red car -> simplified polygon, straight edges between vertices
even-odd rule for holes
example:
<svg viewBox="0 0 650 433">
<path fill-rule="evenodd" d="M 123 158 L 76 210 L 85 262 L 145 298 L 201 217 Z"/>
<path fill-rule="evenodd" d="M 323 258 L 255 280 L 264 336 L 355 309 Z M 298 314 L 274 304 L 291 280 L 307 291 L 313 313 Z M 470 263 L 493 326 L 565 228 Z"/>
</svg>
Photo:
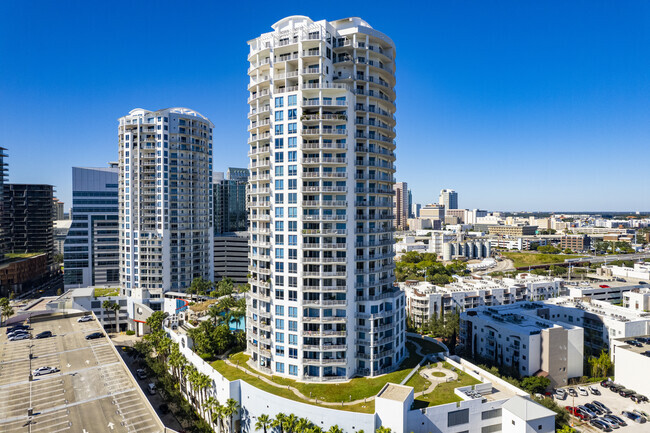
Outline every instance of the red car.
<svg viewBox="0 0 650 433">
<path fill-rule="evenodd" d="M 565 409 L 572 415 L 582 420 L 588 420 L 588 417 L 586 416 L 576 407 L 569 406 L 565 406 Z"/>
<path fill-rule="evenodd" d="M 606 289 L 611 287 L 607 285 L 606 285 L 599 285 L 600 288 L 604 288 Z"/>
</svg>

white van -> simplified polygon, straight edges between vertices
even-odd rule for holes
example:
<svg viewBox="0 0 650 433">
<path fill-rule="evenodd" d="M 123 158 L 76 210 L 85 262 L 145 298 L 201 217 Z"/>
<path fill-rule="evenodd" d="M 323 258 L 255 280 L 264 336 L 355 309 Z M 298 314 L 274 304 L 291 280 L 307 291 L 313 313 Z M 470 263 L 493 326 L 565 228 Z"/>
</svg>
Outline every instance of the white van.
<svg viewBox="0 0 650 433">
<path fill-rule="evenodd" d="M 153 383 L 149 383 L 147 387 L 148 391 L 151 395 L 155 395 L 156 393 L 156 385 Z"/>
</svg>

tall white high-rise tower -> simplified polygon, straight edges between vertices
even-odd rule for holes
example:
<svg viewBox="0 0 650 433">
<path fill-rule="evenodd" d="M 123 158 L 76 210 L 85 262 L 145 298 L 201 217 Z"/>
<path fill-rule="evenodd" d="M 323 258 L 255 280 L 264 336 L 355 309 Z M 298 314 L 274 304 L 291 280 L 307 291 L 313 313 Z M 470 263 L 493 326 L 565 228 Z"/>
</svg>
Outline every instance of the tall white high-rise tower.
<svg viewBox="0 0 650 433">
<path fill-rule="evenodd" d="M 356 375 L 378 375 L 394 369 L 406 355 L 404 297 L 394 286 L 393 238 L 393 202 L 395 131 L 395 47 L 392 40 L 359 18 L 315 22 L 305 16 L 292 16 L 273 24 L 273 30 L 249 42 L 249 134 L 250 178 L 249 182 L 250 250 L 250 285 L 247 324 L 248 351 L 259 370 L 306 380 L 346 379 Z"/>
<path fill-rule="evenodd" d="M 169 108 L 156 111 L 135 109 L 119 120 L 119 210 L 120 282 L 123 293 L 130 297 L 132 310 L 134 302 L 156 310 L 162 309 L 164 292 L 169 290 L 184 291 L 196 277 L 213 278 L 212 194 L 211 189 L 212 167 L 212 123 L 198 112 L 184 108 Z"/>
</svg>

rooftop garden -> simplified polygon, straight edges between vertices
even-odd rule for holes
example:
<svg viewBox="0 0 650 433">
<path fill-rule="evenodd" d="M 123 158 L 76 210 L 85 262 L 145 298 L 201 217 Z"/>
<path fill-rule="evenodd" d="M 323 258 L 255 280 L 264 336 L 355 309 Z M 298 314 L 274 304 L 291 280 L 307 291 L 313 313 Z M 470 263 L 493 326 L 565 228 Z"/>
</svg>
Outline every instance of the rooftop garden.
<svg viewBox="0 0 650 433">
<path fill-rule="evenodd" d="M 307 383 L 261 373 L 255 370 L 248 364 L 249 356 L 241 352 L 231 355 L 228 359 L 229 363 L 223 360 L 214 361 L 211 365 L 229 380 L 236 380 L 241 379 L 258 388 L 282 397 L 301 402 L 342 410 L 366 413 L 374 413 L 374 398 L 387 382 L 400 384 L 421 360 L 421 356 L 417 355 L 415 345 L 410 339 L 407 343 L 409 355 L 396 371 L 376 377 L 366 377 L 354 378 L 346 382 L 332 383 Z M 431 353 L 443 351 L 440 347 L 432 343 L 427 342 L 432 346 L 423 347 L 424 353 Z"/>
<path fill-rule="evenodd" d="M 112 288 L 108 287 L 110 288 L 94 288 L 94 291 L 93 296 L 96 297 L 105 297 L 118 296 L 119 294 L 119 288 Z"/>
<path fill-rule="evenodd" d="M 42 254 L 44 254 L 41 252 L 33 252 L 29 253 L 9 253 L 5 254 L 5 257 L 9 259 L 20 259 L 32 257 Z"/>
<path fill-rule="evenodd" d="M 458 376 L 458 380 L 440 383 L 431 391 L 417 397 L 414 402 L 414 408 L 421 408 L 462 401 L 460 397 L 454 393 L 454 390 L 459 387 L 479 384 L 481 382 L 464 372 L 457 369 L 453 369 L 447 362 L 443 362 L 442 367 L 448 370 L 453 370 Z M 424 384 L 415 383 L 420 385 L 420 391 Z M 441 376 L 436 374 L 434 371 L 433 376 Z M 412 386 L 408 382 L 407 385 Z"/>
</svg>

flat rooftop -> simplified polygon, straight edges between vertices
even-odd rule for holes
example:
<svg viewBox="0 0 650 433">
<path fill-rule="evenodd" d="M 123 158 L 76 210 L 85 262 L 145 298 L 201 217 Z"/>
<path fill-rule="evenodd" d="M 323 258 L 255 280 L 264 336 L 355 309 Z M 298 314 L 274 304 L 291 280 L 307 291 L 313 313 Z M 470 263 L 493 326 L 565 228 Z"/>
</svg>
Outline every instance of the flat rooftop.
<svg viewBox="0 0 650 433">
<path fill-rule="evenodd" d="M 413 390 L 413 388 L 411 387 L 404 386 L 391 383 L 387 383 L 382 390 L 378 393 L 377 397 L 402 402 L 406 401 L 406 400 Z"/>
<path fill-rule="evenodd" d="M 134 432 L 155 433 L 164 431 L 163 425 L 111 342 L 106 336 L 92 340 L 86 340 L 85 335 L 94 332 L 104 332 L 96 320 L 81 323 L 77 321 L 79 315 L 65 315 L 58 313 L 31 317 L 32 336 L 46 330 L 52 331 L 54 336 L 49 338 L 24 340 L 9 342 L 6 333 L 6 327 L 0 327 L 0 433 L 55 433 L 62 432 L 113 433 Z M 44 366 L 57 367 L 59 372 L 29 379 L 30 371 Z M 31 407 L 32 415 L 27 412 Z"/>
<path fill-rule="evenodd" d="M 618 338 L 614 340 L 625 344 L 617 345 L 617 348 L 620 348 L 628 350 L 634 353 L 640 354 L 647 351 L 650 351 L 650 344 L 642 343 L 642 347 L 639 347 L 626 344 L 624 342 L 628 340 L 634 340 L 638 337 L 629 337 L 625 338 Z M 650 335 L 643 336 L 637 336 L 642 337 L 649 338 Z"/>
</svg>

